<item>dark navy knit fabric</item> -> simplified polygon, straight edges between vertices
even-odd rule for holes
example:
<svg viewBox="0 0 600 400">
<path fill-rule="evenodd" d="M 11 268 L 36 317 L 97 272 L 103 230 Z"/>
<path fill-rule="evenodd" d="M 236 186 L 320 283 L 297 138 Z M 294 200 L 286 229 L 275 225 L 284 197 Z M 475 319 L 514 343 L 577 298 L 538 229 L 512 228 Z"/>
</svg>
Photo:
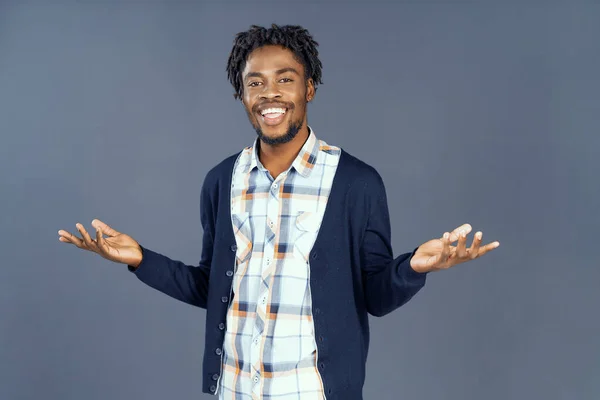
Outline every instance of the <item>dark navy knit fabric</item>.
<svg viewBox="0 0 600 400">
<path fill-rule="evenodd" d="M 410 259 L 417 249 L 394 258 L 390 242 L 391 231 L 385 187 L 379 173 L 372 167 L 342 150 L 339 163 L 320 230 L 310 255 L 310 279 L 315 331 L 318 350 L 318 368 L 322 378 L 327 400 L 361 400 L 365 375 L 365 368 L 369 343 L 368 315 L 384 316 L 407 302 L 424 286 L 427 274 L 415 272 L 410 266 Z M 231 221 L 230 186 L 234 163 L 239 153 L 229 157 L 208 172 L 201 190 L 200 203 L 200 214 L 203 231 L 202 255 L 198 266 L 187 265 L 144 247 L 142 263 L 135 269 L 129 268 L 141 281 L 173 298 L 206 309 L 206 328 L 203 367 L 203 392 L 216 393 L 216 383 L 219 378 L 227 309 L 230 300 L 232 279 L 235 264 L 236 244 Z"/>
</svg>

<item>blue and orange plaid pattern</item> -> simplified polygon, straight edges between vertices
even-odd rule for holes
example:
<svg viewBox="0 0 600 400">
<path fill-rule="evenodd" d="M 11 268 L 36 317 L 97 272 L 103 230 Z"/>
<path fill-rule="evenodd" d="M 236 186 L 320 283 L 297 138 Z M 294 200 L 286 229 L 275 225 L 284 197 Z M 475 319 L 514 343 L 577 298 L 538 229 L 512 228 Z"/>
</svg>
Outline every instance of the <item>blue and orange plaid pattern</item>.
<svg viewBox="0 0 600 400">
<path fill-rule="evenodd" d="M 317 139 L 313 130 L 289 169 L 273 179 L 257 157 L 257 143 L 243 150 L 234 167 L 231 189 L 231 205 L 232 223 L 237 243 L 236 266 L 232 287 L 232 298 L 227 315 L 227 328 L 223 345 L 222 372 L 219 382 L 219 398 L 224 399 L 321 400 L 325 399 L 322 381 L 317 368 L 317 352 L 311 306 L 309 255 L 319 230 L 337 167 L 341 150 Z"/>
</svg>

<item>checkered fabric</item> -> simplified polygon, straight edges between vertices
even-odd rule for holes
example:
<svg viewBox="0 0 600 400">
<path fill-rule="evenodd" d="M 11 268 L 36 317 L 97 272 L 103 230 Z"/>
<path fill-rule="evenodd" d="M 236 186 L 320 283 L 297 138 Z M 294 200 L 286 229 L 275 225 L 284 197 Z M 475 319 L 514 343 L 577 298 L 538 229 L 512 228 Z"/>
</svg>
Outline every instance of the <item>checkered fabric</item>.
<svg viewBox="0 0 600 400">
<path fill-rule="evenodd" d="M 274 179 L 258 160 L 257 143 L 243 150 L 234 167 L 231 189 L 231 206 L 232 222 L 237 245 L 236 262 L 222 355 L 222 372 L 218 385 L 219 399 L 325 400 L 321 377 L 316 367 L 318 355 L 314 332 L 311 304 L 309 255 L 319 230 L 337 167 L 341 150 L 317 139 L 311 129 L 309 136 L 290 168 Z"/>
</svg>

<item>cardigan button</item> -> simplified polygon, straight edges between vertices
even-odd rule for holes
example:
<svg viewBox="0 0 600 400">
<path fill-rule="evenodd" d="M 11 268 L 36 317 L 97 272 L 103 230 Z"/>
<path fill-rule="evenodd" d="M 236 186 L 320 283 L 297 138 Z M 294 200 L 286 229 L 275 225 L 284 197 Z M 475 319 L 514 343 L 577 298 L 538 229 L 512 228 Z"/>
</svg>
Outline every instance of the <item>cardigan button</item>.
<svg viewBox="0 0 600 400">
<path fill-rule="evenodd" d="M 217 374 L 213 374 L 212 376 L 212 380 L 215 381 L 217 381 L 219 379 L 219 375 Z"/>
<path fill-rule="evenodd" d="M 219 356 L 222 354 L 222 350 L 219 348 L 218 347 L 215 351 L 216 355 L 220 355 Z"/>
<path fill-rule="evenodd" d="M 237 247 L 235 244 L 230 247 L 230 248 L 232 252 L 233 252 L 237 251 Z"/>
<path fill-rule="evenodd" d="M 224 330 L 225 328 L 225 324 L 223 323 L 219 323 L 218 327 L 220 331 L 221 330 Z"/>
<path fill-rule="evenodd" d="M 227 303 L 228 301 L 228 297 L 224 296 L 221 298 L 221 300 L 223 303 Z"/>
<path fill-rule="evenodd" d="M 317 258 L 317 254 L 318 253 L 314 252 L 312 254 L 312 259 L 316 259 Z"/>
<path fill-rule="evenodd" d="M 233 271 L 229 271 L 231 270 L 227 271 L 226 272 L 226 276 L 231 277 L 233 276 Z"/>
<path fill-rule="evenodd" d="M 209 389 L 211 393 L 212 391 L 213 393 L 216 392 L 216 388 L 217 389 L 215 385 L 211 385 Z"/>
</svg>

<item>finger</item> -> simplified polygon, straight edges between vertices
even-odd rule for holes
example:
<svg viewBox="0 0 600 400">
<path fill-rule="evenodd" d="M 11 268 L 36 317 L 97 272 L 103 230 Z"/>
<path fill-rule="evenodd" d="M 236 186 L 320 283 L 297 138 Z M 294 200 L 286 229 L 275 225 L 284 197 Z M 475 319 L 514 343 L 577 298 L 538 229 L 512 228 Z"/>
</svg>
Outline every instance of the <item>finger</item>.
<svg viewBox="0 0 600 400">
<path fill-rule="evenodd" d="M 77 223 L 79 224 L 76 224 L 77 228 L 81 234 L 83 239 L 83 241 L 86 247 L 91 250 L 95 250 L 96 249 L 96 245 L 94 241 L 91 238 L 89 234 L 83 226 L 84 225 Z"/>
<path fill-rule="evenodd" d="M 497 241 L 490 243 L 480 248 L 478 252 L 478 256 L 481 256 L 492 250 L 496 249 L 500 245 L 498 241 Z"/>
<path fill-rule="evenodd" d="M 464 230 L 460 232 L 457 246 L 456 251 L 457 258 L 462 259 L 466 257 L 467 256 L 466 241 L 467 241 L 465 232 Z"/>
<path fill-rule="evenodd" d="M 472 228 L 470 224 L 467 223 L 460 226 L 453 230 L 450 234 L 450 242 L 452 243 L 456 241 L 460 238 L 460 233 L 462 232 L 466 232 L 464 233 L 469 234 L 471 232 Z"/>
<path fill-rule="evenodd" d="M 471 247 L 469 250 L 469 256 L 471 259 L 475 259 L 479 256 L 479 252 L 482 239 L 482 232 L 480 231 L 475 234 L 475 236 Z"/>
<path fill-rule="evenodd" d="M 440 262 L 445 263 L 447 262 L 450 255 L 450 242 L 449 237 L 450 239 L 450 234 L 447 232 L 445 232 L 442 238 L 443 247 L 442 248 L 442 252 L 440 256 Z"/>
<path fill-rule="evenodd" d="M 62 236 L 58 239 L 61 241 L 74 244 L 76 247 L 80 248 L 84 248 L 84 244 L 82 240 L 69 232 L 63 230 L 59 230 L 58 234 Z"/>
<path fill-rule="evenodd" d="M 59 237 L 59 241 L 67 243 L 69 243 L 73 244 L 70 240 L 65 237 L 61 236 Z"/>
<path fill-rule="evenodd" d="M 93 227 L 97 229 L 99 228 L 101 229 L 103 233 L 110 237 L 118 236 L 121 233 L 111 227 L 110 226 L 103 222 L 97 219 L 93 219 L 91 223 Z"/>
<path fill-rule="evenodd" d="M 106 243 L 103 237 L 103 232 L 101 228 L 96 228 L 96 243 L 99 250 L 102 254 L 106 254 L 108 252 Z"/>
</svg>

